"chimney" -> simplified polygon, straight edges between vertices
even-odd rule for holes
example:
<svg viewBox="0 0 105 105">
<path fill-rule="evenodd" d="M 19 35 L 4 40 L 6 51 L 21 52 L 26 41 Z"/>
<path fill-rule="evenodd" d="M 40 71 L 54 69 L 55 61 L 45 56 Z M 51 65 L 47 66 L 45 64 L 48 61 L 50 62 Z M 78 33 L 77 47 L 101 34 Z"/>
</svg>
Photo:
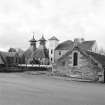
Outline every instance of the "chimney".
<svg viewBox="0 0 105 105">
<path fill-rule="evenodd" d="M 81 38 L 81 43 L 85 41 L 84 38 Z"/>
<path fill-rule="evenodd" d="M 79 38 L 75 38 L 74 41 L 74 46 L 77 47 L 80 42 L 80 39 Z"/>
</svg>

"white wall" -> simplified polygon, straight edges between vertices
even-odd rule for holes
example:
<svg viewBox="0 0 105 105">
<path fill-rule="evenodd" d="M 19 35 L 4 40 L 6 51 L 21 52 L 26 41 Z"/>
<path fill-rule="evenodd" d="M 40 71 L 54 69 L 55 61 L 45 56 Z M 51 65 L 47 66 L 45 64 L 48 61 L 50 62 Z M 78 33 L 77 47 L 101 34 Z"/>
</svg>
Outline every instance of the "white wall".
<svg viewBox="0 0 105 105">
<path fill-rule="evenodd" d="M 58 43 L 58 41 L 56 40 L 49 40 L 49 44 L 48 49 L 49 47 L 49 53 L 50 63 L 54 63 L 55 48 L 57 47 Z M 52 49 L 52 54 L 51 52 Z M 52 58 L 52 62 L 51 60 Z"/>
</svg>

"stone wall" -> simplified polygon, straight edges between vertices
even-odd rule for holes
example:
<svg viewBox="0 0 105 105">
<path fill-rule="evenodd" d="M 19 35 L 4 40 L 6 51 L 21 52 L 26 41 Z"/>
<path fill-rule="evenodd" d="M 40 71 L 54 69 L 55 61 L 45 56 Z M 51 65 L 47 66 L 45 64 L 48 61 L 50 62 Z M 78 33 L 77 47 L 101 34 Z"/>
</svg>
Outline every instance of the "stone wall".
<svg viewBox="0 0 105 105">
<path fill-rule="evenodd" d="M 65 54 L 68 50 L 55 50 L 54 54 L 55 52 L 54 56 L 55 60 L 56 61 Z M 59 52 L 61 52 L 61 55 L 59 55 Z"/>
<path fill-rule="evenodd" d="M 98 78 L 98 74 L 101 70 L 102 69 L 98 68 L 98 66 L 94 64 L 94 62 L 84 55 L 78 51 L 73 51 L 70 55 L 66 57 L 59 62 L 55 63 L 54 69 L 59 72 L 61 73 L 65 73 L 67 75 L 74 76 L 78 78 L 86 79 L 93 80 L 97 80 Z M 77 66 L 73 66 L 73 54 L 74 52 L 78 52 L 78 64 Z"/>
</svg>

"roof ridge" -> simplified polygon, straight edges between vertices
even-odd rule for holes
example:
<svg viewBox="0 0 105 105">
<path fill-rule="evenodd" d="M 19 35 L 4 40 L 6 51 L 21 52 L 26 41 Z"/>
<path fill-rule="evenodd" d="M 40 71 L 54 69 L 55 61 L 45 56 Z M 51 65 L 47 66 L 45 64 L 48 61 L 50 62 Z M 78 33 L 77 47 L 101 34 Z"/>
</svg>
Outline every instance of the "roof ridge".
<svg viewBox="0 0 105 105">
<path fill-rule="evenodd" d="M 55 40 L 59 41 L 58 38 L 57 38 L 54 36 L 53 36 L 48 40 Z"/>
<path fill-rule="evenodd" d="M 71 40 L 67 40 L 65 41 L 64 41 L 58 44 L 56 48 L 54 49 L 56 50 L 61 49 L 59 50 L 66 49 L 70 48 L 71 45 L 73 45 L 73 41 Z"/>
</svg>

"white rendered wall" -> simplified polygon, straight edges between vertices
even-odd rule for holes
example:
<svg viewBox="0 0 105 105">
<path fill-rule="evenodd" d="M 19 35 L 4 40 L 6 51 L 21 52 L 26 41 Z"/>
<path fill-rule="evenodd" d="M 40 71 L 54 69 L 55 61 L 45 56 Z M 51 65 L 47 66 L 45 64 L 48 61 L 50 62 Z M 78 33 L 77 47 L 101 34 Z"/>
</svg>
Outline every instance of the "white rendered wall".
<svg viewBox="0 0 105 105">
<path fill-rule="evenodd" d="M 58 42 L 57 40 L 49 40 L 49 48 L 48 46 L 49 50 L 49 55 L 50 63 L 54 63 L 55 59 L 54 61 L 55 50 L 56 46 L 57 48 Z M 51 52 L 52 49 L 52 54 Z M 51 59 L 52 59 L 52 60 L 51 61 Z"/>
</svg>

